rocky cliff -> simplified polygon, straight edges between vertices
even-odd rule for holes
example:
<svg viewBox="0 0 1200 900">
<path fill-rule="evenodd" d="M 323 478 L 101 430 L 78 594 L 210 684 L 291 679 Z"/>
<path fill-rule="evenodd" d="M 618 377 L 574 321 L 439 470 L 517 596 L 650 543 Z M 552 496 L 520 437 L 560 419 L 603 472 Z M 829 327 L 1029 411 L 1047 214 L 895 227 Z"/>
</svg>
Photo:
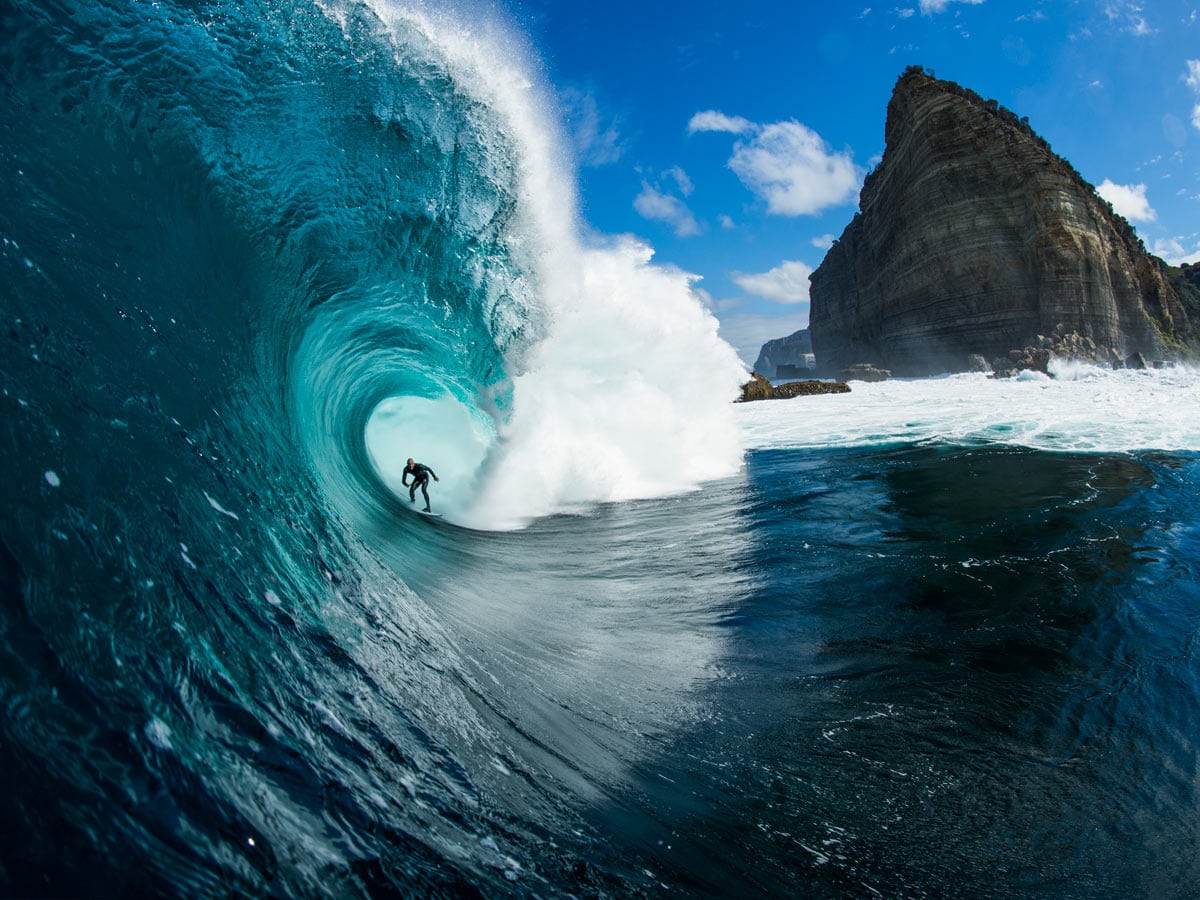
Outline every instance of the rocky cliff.
<svg viewBox="0 0 1200 900">
<path fill-rule="evenodd" d="M 1149 359 L 1170 358 L 1197 346 L 1196 331 L 1163 262 L 1148 254 L 1128 223 L 1014 114 L 978 95 L 912 67 L 899 78 L 887 110 L 884 158 L 863 184 L 859 212 L 811 277 L 811 339 L 820 372 L 834 372 L 857 363 L 871 363 L 905 376 L 968 370 L 972 356 L 991 360 L 1036 342 L 1039 335 L 1070 334 L 1095 347 L 1097 360 L 1119 360 L 1139 352 Z"/>
<path fill-rule="evenodd" d="M 776 374 L 777 367 L 784 366 L 807 368 L 806 356 L 813 353 L 808 329 L 802 329 L 786 337 L 768 341 L 762 345 L 759 355 L 752 370 L 770 378 L 781 377 Z"/>
</svg>

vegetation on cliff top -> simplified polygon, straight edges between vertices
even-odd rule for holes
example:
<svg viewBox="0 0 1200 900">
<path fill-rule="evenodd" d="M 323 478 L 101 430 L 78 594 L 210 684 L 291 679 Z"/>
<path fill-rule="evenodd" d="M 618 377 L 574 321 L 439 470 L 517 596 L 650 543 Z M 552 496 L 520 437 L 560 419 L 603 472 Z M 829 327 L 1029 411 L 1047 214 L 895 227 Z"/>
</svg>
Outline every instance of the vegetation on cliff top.
<svg viewBox="0 0 1200 900">
<path fill-rule="evenodd" d="M 994 99 L 985 99 L 978 93 L 954 82 L 937 79 L 934 71 L 919 65 L 909 65 L 898 78 L 896 88 L 900 89 L 901 85 L 912 82 L 917 86 L 924 85 L 936 86 L 946 92 L 965 99 L 975 106 L 989 112 L 1000 121 L 1022 133 L 1045 151 L 1055 165 L 1075 182 L 1083 192 L 1092 196 L 1107 215 L 1109 223 L 1128 248 L 1143 254 L 1150 255 L 1143 241 L 1129 222 L 1114 209 L 1111 202 L 1100 196 L 1095 187 L 1080 174 L 1071 163 L 1054 152 L 1048 142 L 1033 130 L 1027 116 L 1019 117 Z"/>
</svg>

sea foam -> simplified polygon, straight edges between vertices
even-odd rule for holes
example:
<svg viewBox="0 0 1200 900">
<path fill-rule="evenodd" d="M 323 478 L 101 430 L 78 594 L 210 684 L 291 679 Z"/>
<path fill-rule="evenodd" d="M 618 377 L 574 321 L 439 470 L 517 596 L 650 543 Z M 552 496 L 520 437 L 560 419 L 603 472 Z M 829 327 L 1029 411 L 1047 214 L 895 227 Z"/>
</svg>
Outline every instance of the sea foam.
<svg viewBox="0 0 1200 900">
<path fill-rule="evenodd" d="M 852 384 L 850 393 L 739 405 L 739 419 L 749 447 L 761 449 L 882 446 L 891 444 L 1006 445 L 1061 452 L 1129 452 L 1141 450 L 1200 451 L 1200 370 L 1182 366 L 1152 371 L 1108 370 L 1076 363 L 1061 363 L 1052 368 L 1053 377 L 1033 379 L 995 379 L 976 373 L 935 378 Z"/>
<path fill-rule="evenodd" d="M 385 21 L 419 28 L 442 53 L 458 84 L 495 113 L 496 148 L 509 145 L 516 157 L 518 209 L 510 242 L 520 255 L 541 307 L 540 340 L 510 355 L 511 399 L 500 408 L 470 407 L 455 399 L 391 397 L 380 403 L 367 426 L 366 439 L 371 458 L 384 481 L 396 491 L 406 457 L 431 465 L 443 480 L 435 504 L 453 521 L 479 528 L 513 528 L 539 516 L 584 508 L 594 503 L 674 494 L 738 470 L 742 457 L 741 436 L 730 405 L 747 374 L 735 351 L 717 335 L 717 321 L 692 291 L 693 275 L 652 263 L 653 249 L 638 239 L 593 237 L 578 219 L 573 166 L 540 79 L 520 47 L 499 25 L 468 28 L 381 2 L 375 6 Z"/>
</svg>

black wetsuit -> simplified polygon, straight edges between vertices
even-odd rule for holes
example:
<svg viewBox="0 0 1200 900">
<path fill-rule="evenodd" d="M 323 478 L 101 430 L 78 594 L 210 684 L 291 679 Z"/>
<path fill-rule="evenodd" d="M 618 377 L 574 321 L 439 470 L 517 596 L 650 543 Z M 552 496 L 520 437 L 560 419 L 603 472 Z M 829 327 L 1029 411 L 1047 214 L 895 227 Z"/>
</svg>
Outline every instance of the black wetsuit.
<svg viewBox="0 0 1200 900">
<path fill-rule="evenodd" d="M 418 487 L 421 489 L 425 503 L 425 511 L 430 512 L 430 502 L 427 487 L 430 476 L 437 477 L 433 470 L 423 464 L 415 463 L 412 468 L 405 467 L 402 476 L 402 484 L 409 487 L 408 478 L 411 474 L 413 479 L 410 489 L 410 501 L 415 503 L 415 493 Z"/>
</svg>

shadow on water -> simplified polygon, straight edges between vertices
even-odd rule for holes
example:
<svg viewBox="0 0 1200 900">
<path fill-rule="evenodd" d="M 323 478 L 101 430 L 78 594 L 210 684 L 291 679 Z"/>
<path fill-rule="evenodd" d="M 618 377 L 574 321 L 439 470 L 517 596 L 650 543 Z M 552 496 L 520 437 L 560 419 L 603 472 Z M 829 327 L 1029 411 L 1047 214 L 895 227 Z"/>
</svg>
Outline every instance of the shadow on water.
<svg viewBox="0 0 1200 900">
<path fill-rule="evenodd" d="M 1057 455 L 1007 449 L 908 448 L 879 452 L 760 452 L 749 457 L 745 516 L 754 538 L 746 556 L 751 590 L 723 622 L 727 637 L 720 678 L 704 688 L 717 717 L 680 733 L 661 754 L 637 768 L 636 789 L 596 815 L 651 857 L 650 867 L 702 894 L 948 896 L 1186 896 L 1198 880 L 1197 701 L 1197 530 L 1193 501 L 1200 475 L 1193 457 Z"/>
</svg>

